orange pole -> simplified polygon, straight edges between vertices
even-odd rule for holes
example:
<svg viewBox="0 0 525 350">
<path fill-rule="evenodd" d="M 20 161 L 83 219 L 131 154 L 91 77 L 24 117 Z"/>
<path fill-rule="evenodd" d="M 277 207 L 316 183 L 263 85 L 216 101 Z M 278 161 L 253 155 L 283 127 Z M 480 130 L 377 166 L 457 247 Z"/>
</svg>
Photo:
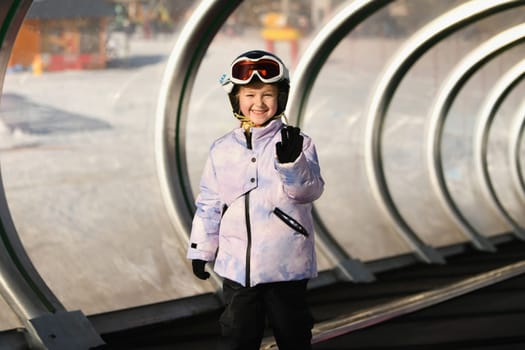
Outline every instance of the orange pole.
<svg viewBox="0 0 525 350">
<path fill-rule="evenodd" d="M 291 55 L 292 65 L 295 67 L 297 63 L 298 55 L 298 40 L 294 39 L 293 38 L 290 42 Z"/>
<path fill-rule="evenodd" d="M 273 40 L 267 39 L 266 42 L 266 49 L 268 52 L 272 52 L 273 54 L 274 50 L 274 42 Z"/>
</svg>

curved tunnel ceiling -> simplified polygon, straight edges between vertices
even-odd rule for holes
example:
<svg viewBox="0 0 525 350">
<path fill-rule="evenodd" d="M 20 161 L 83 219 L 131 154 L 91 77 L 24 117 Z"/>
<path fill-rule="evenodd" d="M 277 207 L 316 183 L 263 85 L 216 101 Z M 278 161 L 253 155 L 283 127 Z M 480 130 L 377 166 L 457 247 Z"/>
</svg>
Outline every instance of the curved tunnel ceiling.
<svg viewBox="0 0 525 350">
<path fill-rule="evenodd" d="M 157 159 L 157 169 L 165 203 L 175 230 L 183 244 L 187 241 L 193 210 L 193 201 L 187 172 L 185 131 L 189 99 L 196 73 L 210 43 L 220 28 L 242 1 L 229 1 L 226 7 L 223 1 L 202 1 L 185 25 L 167 63 L 159 97 L 156 119 L 155 152 Z M 524 5 L 522 1 L 499 0 L 490 2 L 474 0 L 462 5 L 438 18 L 413 35 L 393 57 L 373 92 L 366 114 L 365 156 L 368 178 L 376 202 L 389 222 L 413 249 L 415 254 L 423 261 L 443 263 L 444 259 L 438 252 L 423 242 L 400 214 L 391 197 L 382 166 L 381 142 L 384 119 L 399 82 L 416 61 L 435 44 L 451 33 L 489 15 L 517 6 Z M 3 237 L 0 268 L 2 293 L 20 318 L 26 320 L 52 312 L 65 310 L 57 297 L 49 290 L 32 265 L 24 250 L 10 216 L 4 189 L 0 187 L 0 209 L 2 217 Z M 309 93 L 321 68 L 336 45 L 360 23 L 391 1 L 362 1 L 353 2 L 344 8 L 327 23 L 305 51 L 296 72 L 296 82 L 290 98 L 290 118 L 300 124 Z M 323 248 L 335 265 L 349 279 L 371 280 L 369 272 L 358 264 L 348 263 L 351 259 L 331 236 L 329 232 L 321 230 L 320 235 Z M 2 30 L 3 44 L 10 48 L 31 1 L 12 1 Z M 464 227 L 466 235 L 477 248 L 485 250 L 494 250 L 493 245 L 468 225 L 446 196 L 444 202 Z M 436 146 L 441 138 L 442 118 L 434 118 L 430 148 Z M 518 123 L 520 132 L 515 134 L 512 157 L 519 164 L 519 145 L 523 137 L 523 118 Z M 522 40 L 524 36 L 521 27 L 519 33 L 499 48 Z M 0 60 L 4 74 L 9 52 L 1 51 Z M 444 183 L 439 180 L 435 183 L 439 195 L 446 194 Z M 431 150 L 429 155 L 435 162 L 436 150 Z M 487 132 L 490 116 L 487 116 L 487 126 L 482 131 L 483 135 Z M 318 217 L 318 227 L 323 228 L 322 218 Z M 447 96 L 453 96 L 456 92 L 447 92 Z M 483 137 L 481 148 L 487 140 Z M 517 164 L 517 173 L 522 168 Z M 219 285 L 216 278 L 215 287 Z"/>
</svg>

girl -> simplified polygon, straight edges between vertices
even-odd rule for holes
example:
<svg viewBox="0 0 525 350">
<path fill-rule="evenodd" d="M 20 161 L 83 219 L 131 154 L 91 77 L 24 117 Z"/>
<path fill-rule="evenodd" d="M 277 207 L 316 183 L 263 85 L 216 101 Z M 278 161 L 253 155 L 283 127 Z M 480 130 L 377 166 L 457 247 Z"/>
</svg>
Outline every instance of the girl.
<svg viewBox="0 0 525 350">
<path fill-rule="evenodd" d="M 311 139 L 296 127 L 287 126 L 281 122 L 289 94 L 289 73 L 282 60 L 268 52 L 257 50 L 244 53 L 234 60 L 228 72 L 221 77 L 221 84 L 228 93 L 235 117 L 240 120 L 240 126 L 214 142 L 211 146 L 200 184 L 187 257 L 192 260 L 193 272 L 199 279 L 207 279 L 210 275 L 205 270 L 205 264 L 214 260 L 214 271 L 223 278 L 223 289 L 226 306 L 220 320 L 223 339 L 222 346 L 226 349 L 259 349 L 267 317 L 280 350 L 292 350 L 310 349 L 312 320 L 305 298 L 307 281 L 317 275 L 313 225 L 311 210 L 313 201 L 320 197 L 324 188 L 315 147 Z"/>
</svg>

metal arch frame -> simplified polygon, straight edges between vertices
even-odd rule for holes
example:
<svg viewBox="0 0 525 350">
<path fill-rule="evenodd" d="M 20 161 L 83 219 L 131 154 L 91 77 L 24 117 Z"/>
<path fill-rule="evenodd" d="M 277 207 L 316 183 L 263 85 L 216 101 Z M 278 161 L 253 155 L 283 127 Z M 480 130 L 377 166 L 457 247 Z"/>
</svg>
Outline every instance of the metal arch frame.
<svg viewBox="0 0 525 350">
<path fill-rule="evenodd" d="M 525 206 L 525 182 L 522 170 L 522 164 L 519 154 L 525 133 L 525 101 L 523 101 L 516 113 L 515 120 L 511 130 L 512 130 L 509 141 L 509 150 L 510 164 L 515 166 L 511 166 L 511 175 L 517 195 Z"/>
<path fill-rule="evenodd" d="M 186 165 L 185 132 L 189 100 L 198 68 L 212 39 L 232 12 L 236 9 L 243 0 L 234 0 L 226 2 L 219 0 L 202 0 L 183 28 L 168 60 L 163 80 L 161 84 L 157 106 L 155 136 L 155 151 L 159 182 L 166 209 L 177 234 L 183 244 L 187 246 L 194 208 L 193 197 Z M 221 284 L 217 276 L 212 272 L 212 282 L 215 288 L 219 288 Z"/>
<path fill-rule="evenodd" d="M 84 314 L 80 311 L 67 311 L 58 299 L 49 288 L 32 263 L 20 239 L 13 222 L 8 205 L 2 180 L 0 183 L 0 292 L 8 305 L 22 323 L 25 328 L 24 334 L 30 347 L 36 349 L 90 348 L 105 344 Z M 5 11 L 5 17 L 0 19 L 0 95 L 2 90 L 9 57 L 19 30 L 33 0 L 11 0 L 0 5 Z"/>
<path fill-rule="evenodd" d="M 381 162 L 381 139 L 382 129 L 387 110 L 401 79 L 415 62 L 429 49 L 443 38 L 455 31 L 477 20 L 501 11 L 524 4 L 521 0 L 496 0 L 489 2 L 481 0 L 474 0 L 455 8 L 434 20 L 415 33 L 393 57 L 378 84 L 368 108 L 367 116 L 365 155 L 366 168 L 373 193 L 385 216 L 395 227 L 400 234 L 414 247 L 416 252 L 422 260 L 430 262 L 442 262 L 443 258 L 433 249 L 423 244 L 399 212 L 390 194 Z M 484 237 L 474 232 L 469 232 L 468 237 L 477 249 L 489 251 L 495 251 L 495 246 Z"/>
<path fill-rule="evenodd" d="M 522 60 L 505 73 L 496 83 L 490 92 L 482 107 L 481 112 L 475 132 L 474 145 L 475 164 L 477 174 L 483 186 L 484 194 L 498 212 L 513 229 L 515 234 L 521 239 L 525 238 L 525 233 L 523 229 L 520 225 L 504 207 L 494 187 L 488 170 L 487 149 L 490 128 L 497 112 L 505 99 L 515 86 L 519 84 L 525 77 L 525 60 Z M 525 28 L 518 35 L 522 35 L 522 40 L 525 40 Z"/>
<path fill-rule="evenodd" d="M 300 124 L 310 94 L 315 81 L 323 65 L 339 42 L 358 25 L 366 20 L 369 16 L 395 0 L 356 0 L 337 10 L 335 15 L 324 25 L 304 51 L 298 64 L 293 77 L 294 81 L 290 93 L 288 103 L 287 116 L 292 123 Z"/>
<path fill-rule="evenodd" d="M 64 308 L 49 289 L 30 261 L 17 233 L 9 210 L 2 181 L 0 181 L 0 200 L 1 232 L 0 257 L 2 261 L 0 265 L 0 292 L 16 314 L 22 321 L 60 310 L 64 310 Z M 3 21 L 0 34 L 0 43 L 3 47 L 0 53 L 0 94 L 2 89 L 10 53 L 17 33 L 32 2 L 28 0 L 12 1 L 6 17 Z"/>
<path fill-rule="evenodd" d="M 482 44 L 463 59 L 448 76 L 438 93 L 429 116 L 429 125 L 427 139 L 427 164 L 431 181 L 442 204 L 451 218 L 465 234 L 475 237 L 481 235 L 463 215 L 455 203 L 448 189 L 442 167 L 441 151 L 440 150 L 443 127 L 453 100 L 464 83 L 487 61 L 502 51 L 517 44 L 525 38 L 525 25 L 522 24 L 502 32 Z M 521 237 L 520 229 L 514 233 Z M 476 140 L 477 144 L 486 140 Z M 482 149 L 475 153 L 483 152 Z M 493 201 L 491 204 L 497 205 Z"/>
<path fill-rule="evenodd" d="M 314 83 L 323 65 L 333 50 L 342 39 L 359 24 L 364 21 L 372 14 L 392 2 L 394 0 L 357 0 L 339 8 L 334 16 L 321 28 L 302 55 L 294 74 L 288 105 L 287 116 L 291 122 L 300 126 L 305 107 Z M 318 243 L 332 263 L 334 263 L 344 279 L 359 281 L 372 281 L 376 278 L 357 260 L 351 258 L 332 236 L 322 220 L 314 205 L 313 214 L 318 236 Z"/>
</svg>

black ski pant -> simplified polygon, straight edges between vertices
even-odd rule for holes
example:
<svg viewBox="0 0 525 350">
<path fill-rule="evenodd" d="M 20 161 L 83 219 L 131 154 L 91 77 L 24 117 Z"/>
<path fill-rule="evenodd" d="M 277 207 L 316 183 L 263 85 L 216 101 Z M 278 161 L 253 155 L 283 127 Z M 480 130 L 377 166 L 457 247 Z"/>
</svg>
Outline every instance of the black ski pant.
<svg viewBox="0 0 525 350">
<path fill-rule="evenodd" d="M 222 337 L 220 345 L 220 350 L 258 350 L 261 344 L 267 319 L 280 350 L 311 350 L 311 344 L 313 321 L 306 300 L 306 288 L 308 280 L 279 282 L 262 284 L 252 287 L 245 287 L 226 278 L 223 282 L 223 290 L 226 306 L 220 318 Z"/>
</svg>

